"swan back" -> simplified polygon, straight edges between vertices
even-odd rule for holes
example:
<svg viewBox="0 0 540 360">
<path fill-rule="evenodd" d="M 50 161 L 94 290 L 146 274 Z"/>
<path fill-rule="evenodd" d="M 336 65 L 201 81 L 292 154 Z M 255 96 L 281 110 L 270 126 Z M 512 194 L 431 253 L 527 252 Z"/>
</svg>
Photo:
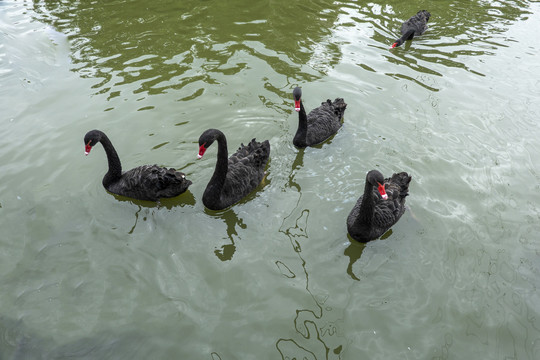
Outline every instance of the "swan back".
<svg viewBox="0 0 540 360">
<path fill-rule="evenodd" d="M 402 24 L 401 29 L 401 33 L 404 34 L 410 30 L 414 30 L 414 37 L 422 34 L 428 29 L 427 23 L 431 15 L 427 10 L 421 10 L 416 14 Z"/>
</svg>

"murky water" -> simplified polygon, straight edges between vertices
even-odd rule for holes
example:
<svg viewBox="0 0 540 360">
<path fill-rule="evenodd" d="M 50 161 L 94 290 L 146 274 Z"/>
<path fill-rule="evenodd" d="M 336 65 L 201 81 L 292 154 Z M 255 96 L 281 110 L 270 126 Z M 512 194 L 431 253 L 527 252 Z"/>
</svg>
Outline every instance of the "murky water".
<svg viewBox="0 0 540 360">
<path fill-rule="evenodd" d="M 164 1 L 25 2 L 0 1 L 0 174 L 0 305 L 0 358 L 180 359 L 540 359 L 540 134 L 539 3 L 526 1 L 342 2 Z M 210 149 L 203 160 L 196 161 L 198 135 L 212 126 L 225 132 L 231 150 L 253 138 L 270 140 L 272 148 L 268 176 L 258 191 L 226 211 L 206 211 L 200 199 L 215 166 L 216 149 Z M 104 151 L 99 146 L 85 158 L 82 136 L 94 127 L 108 133 L 126 168 L 155 163 L 181 169 L 193 183 L 188 192 L 159 206 L 110 195 L 100 185 L 107 165 Z M 367 170 L 377 168 L 386 175 L 405 170 L 413 176 L 406 215 L 383 238 L 364 245 L 348 239 L 345 219 L 362 191 Z M 291 146 L 297 123 L 291 92 L 296 85 L 302 86 L 308 111 L 328 98 L 343 97 L 348 104 L 344 126 L 334 138 L 320 147 L 299 150 Z M 431 12 L 430 29 L 421 37 L 391 52 L 388 47 L 398 36 L 400 23 L 424 7 Z"/>
</svg>

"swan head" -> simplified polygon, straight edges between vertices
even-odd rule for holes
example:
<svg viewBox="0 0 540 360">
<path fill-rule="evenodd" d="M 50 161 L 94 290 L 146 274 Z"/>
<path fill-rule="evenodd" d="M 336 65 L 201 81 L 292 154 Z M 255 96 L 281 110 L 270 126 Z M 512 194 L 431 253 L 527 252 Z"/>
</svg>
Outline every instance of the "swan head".
<svg viewBox="0 0 540 360">
<path fill-rule="evenodd" d="M 98 130 L 92 130 L 87 133 L 84 138 L 85 150 L 85 155 L 89 154 L 93 146 L 94 146 L 101 140 L 101 136 L 102 132 Z"/>
<path fill-rule="evenodd" d="M 403 41 L 401 39 L 397 39 L 399 40 L 395 40 L 397 41 L 393 43 L 390 48 L 392 49 L 399 46 L 403 44 Z"/>
<path fill-rule="evenodd" d="M 296 87 L 293 91 L 293 95 L 295 103 L 295 111 L 299 112 L 301 108 L 301 101 L 302 91 L 300 87 Z"/>
<path fill-rule="evenodd" d="M 376 170 L 372 170 L 370 171 L 369 171 L 366 177 L 366 181 L 373 186 L 376 186 L 378 191 L 381 196 L 383 200 L 387 200 L 388 196 L 386 193 L 384 183 L 384 178 L 382 174 L 382 173 Z"/>
<path fill-rule="evenodd" d="M 216 139 L 225 141 L 225 137 L 223 133 L 220 131 L 216 129 L 209 129 L 204 132 L 201 135 L 199 139 L 199 150 L 198 159 L 202 158 L 205 152 L 212 144 Z"/>
</svg>

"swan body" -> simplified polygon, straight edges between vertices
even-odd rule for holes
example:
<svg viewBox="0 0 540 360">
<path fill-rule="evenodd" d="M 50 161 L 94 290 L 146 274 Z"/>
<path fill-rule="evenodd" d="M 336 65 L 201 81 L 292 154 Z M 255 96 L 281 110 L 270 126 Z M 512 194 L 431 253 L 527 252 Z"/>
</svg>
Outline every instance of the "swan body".
<svg viewBox="0 0 540 360">
<path fill-rule="evenodd" d="M 405 199 L 408 194 L 408 189 L 411 178 L 408 174 L 404 172 L 393 174 L 391 178 L 384 179 L 383 175 L 378 170 L 371 170 L 367 175 L 364 193 L 358 200 L 347 218 L 347 223 L 348 233 L 356 240 L 363 242 L 375 239 L 381 236 L 392 226 L 398 221 L 405 211 Z"/>
<path fill-rule="evenodd" d="M 238 150 L 228 158 L 227 143 L 225 135 L 220 131 L 216 129 L 208 129 L 199 137 L 199 153 L 198 158 L 200 159 L 208 148 L 214 141 L 218 141 L 218 146 L 217 161 L 214 173 L 205 190 L 202 199 L 204 204 L 208 209 L 215 210 L 221 210 L 230 206 L 239 201 L 255 189 L 263 179 L 270 152 L 270 145 L 268 141 L 258 142 L 253 139 L 246 145 L 241 144 Z"/>
<path fill-rule="evenodd" d="M 402 37 L 398 39 L 392 44 L 391 48 L 397 47 L 403 44 L 407 40 L 412 40 L 414 36 L 418 36 L 424 33 L 428 29 L 427 23 L 431 15 L 428 11 L 422 10 L 402 24 L 401 31 Z"/>
<path fill-rule="evenodd" d="M 122 173 L 121 163 L 118 154 L 106 134 L 98 130 L 91 130 L 84 136 L 85 154 L 89 154 L 93 146 L 100 142 L 104 148 L 108 159 L 109 170 L 105 175 L 102 182 L 105 189 L 112 193 L 140 200 L 158 201 L 161 198 L 169 198 L 177 196 L 185 192 L 192 183 L 190 180 L 186 179 L 185 174 L 172 168 L 167 169 L 156 165 L 144 165 Z"/>
<path fill-rule="evenodd" d="M 320 107 L 314 109 L 307 115 L 301 99 L 302 92 L 300 87 L 296 87 L 293 92 L 295 104 L 295 109 L 299 114 L 299 125 L 293 140 L 294 145 L 301 148 L 318 144 L 324 141 L 337 132 L 342 125 L 343 116 L 347 105 L 342 98 L 336 98 L 334 102 L 328 100 L 322 103 Z"/>
</svg>

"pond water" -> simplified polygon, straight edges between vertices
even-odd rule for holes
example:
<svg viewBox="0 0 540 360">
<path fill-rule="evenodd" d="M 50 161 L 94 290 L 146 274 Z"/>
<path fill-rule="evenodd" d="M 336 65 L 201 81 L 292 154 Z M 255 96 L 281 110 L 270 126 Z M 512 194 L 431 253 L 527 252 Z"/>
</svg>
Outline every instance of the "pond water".
<svg viewBox="0 0 540 360">
<path fill-rule="evenodd" d="M 540 359 L 540 102 L 539 50 L 540 3 L 529 1 L 394 1 L 386 2 L 194 1 L 98 1 L 0 1 L 0 133 L 0 223 L 0 358 L 7 359 L 282 359 Z M 203 160 L 196 160 L 199 134 L 211 127 L 224 131 L 231 151 L 252 138 L 271 141 L 271 158 L 264 183 L 246 199 L 223 211 L 206 211 L 200 199 L 214 168 L 217 147 L 209 149 Z M 92 128 L 106 132 L 115 146 L 125 169 L 153 163 L 183 170 L 194 184 L 182 196 L 155 204 L 111 195 L 100 184 L 108 165 L 101 145 L 84 157 L 83 135 Z M 387 176 L 404 170 L 413 176 L 405 215 L 383 238 L 362 244 L 348 238 L 345 219 L 363 190 L 366 172 L 375 168 Z M 302 86 L 307 111 L 329 98 L 343 97 L 348 105 L 342 130 L 321 146 L 300 150 L 291 145 L 298 122 L 291 95 L 295 86 Z M 389 50 L 403 22 L 422 8 L 432 13 L 428 32 L 401 47 Z"/>
</svg>

